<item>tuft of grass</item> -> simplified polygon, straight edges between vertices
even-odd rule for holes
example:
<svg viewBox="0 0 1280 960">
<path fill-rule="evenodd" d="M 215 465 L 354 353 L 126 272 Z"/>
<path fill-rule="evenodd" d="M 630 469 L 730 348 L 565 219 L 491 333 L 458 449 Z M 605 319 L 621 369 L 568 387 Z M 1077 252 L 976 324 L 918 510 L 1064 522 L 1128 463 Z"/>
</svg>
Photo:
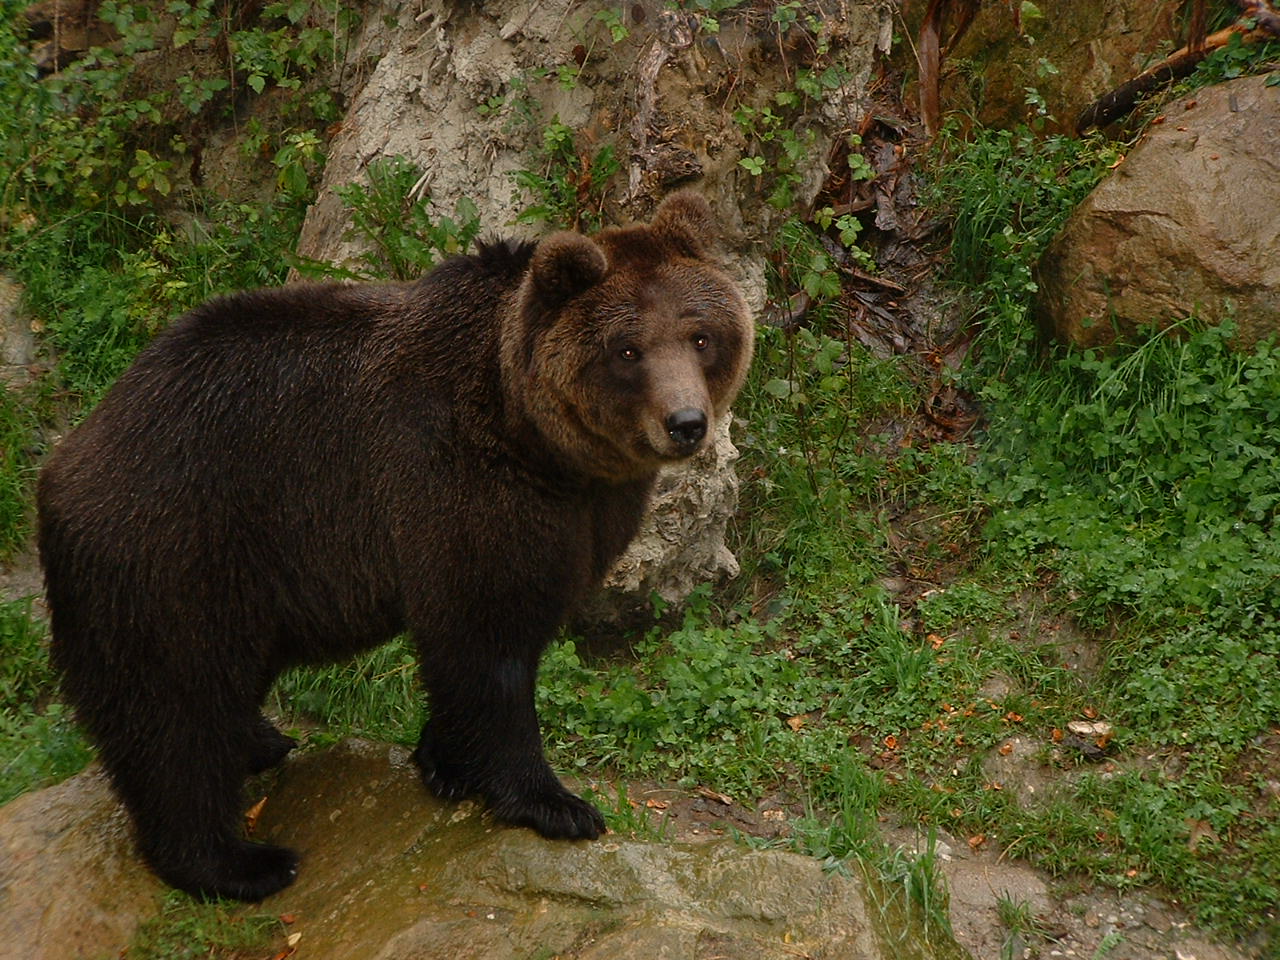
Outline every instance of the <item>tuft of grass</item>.
<svg viewBox="0 0 1280 960">
<path fill-rule="evenodd" d="M 141 924 L 127 950 L 129 957 L 138 960 L 232 960 L 249 956 L 268 956 L 273 946 L 281 946 L 285 927 L 275 915 L 248 912 L 245 908 L 220 902 L 204 903 L 175 891 L 165 896 L 160 913 Z"/>
<path fill-rule="evenodd" d="M 414 651 L 406 637 L 400 637 L 389 643 L 345 662 L 321 667 L 301 667 L 288 671 L 277 681 L 271 695 L 277 713 L 323 726 L 321 739 L 330 741 L 348 735 L 360 735 L 405 744 L 415 743 L 425 719 Z"/>
<path fill-rule="evenodd" d="M 582 791 L 582 797 L 600 810 L 610 831 L 636 839 L 663 841 L 667 838 L 668 828 L 666 813 L 656 818 L 647 805 L 629 797 L 627 784 L 620 782 L 613 786 L 612 795 L 608 789 L 599 790 L 589 787 Z"/>
<path fill-rule="evenodd" d="M 1032 947 L 1045 938 L 1045 932 L 1032 906 L 1029 902 L 1002 895 L 997 898 L 996 906 L 998 919 L 1006 931 L 1005 939 L 1001 946 L 1001 960 L 1022 960 L 1027 947 Z"/>
<path fill-rule="evenodd" d="M 56 684 L 47 657 L 47 627 L 32 615 L 32 599 L 0 603 L 0 721 L 0 804 L 30 789 L 58 781 L 77 772 L 87 764 L 92 753 L 63 705 L 52 701 Z"/>
</svg>

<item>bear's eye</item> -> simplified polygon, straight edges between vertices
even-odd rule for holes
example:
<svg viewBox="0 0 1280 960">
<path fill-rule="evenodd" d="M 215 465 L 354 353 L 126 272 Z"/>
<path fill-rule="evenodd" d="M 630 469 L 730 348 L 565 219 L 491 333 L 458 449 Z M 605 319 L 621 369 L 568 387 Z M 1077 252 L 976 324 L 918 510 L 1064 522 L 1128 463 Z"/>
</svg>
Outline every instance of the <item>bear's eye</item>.
<svg viewBox="0 0 1280 960">
<path fill-rule="evenodd" d="M 693 337 L 693 344 L 696 350 L 703 351 L 709 346 L 710 340 L 709 336 L 701 332 Z"/>
<path fill-rule="evenodd" d="M 640 351 L 634 347 L 629 346 L 621 349 L 619 355 L 624 361 L 636 361 L 640 359 Z"/>
</svg>

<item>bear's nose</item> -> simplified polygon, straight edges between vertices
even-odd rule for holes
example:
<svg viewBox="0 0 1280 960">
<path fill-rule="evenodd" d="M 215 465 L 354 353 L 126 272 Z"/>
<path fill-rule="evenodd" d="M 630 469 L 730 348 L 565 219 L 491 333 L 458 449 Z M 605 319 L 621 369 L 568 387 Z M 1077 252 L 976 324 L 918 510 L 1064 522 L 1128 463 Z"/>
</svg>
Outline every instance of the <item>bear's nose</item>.
<svg viewBox="0 0 1280 960">
<path fill-rule="evenodd" d="M 684 408 L 671 413 L 666 420 L 666 428 L 672 441 L 683 450 L 692 451 L 707 433 L 707 419 L 703 411 L 696 408 Z"/>
</svg>

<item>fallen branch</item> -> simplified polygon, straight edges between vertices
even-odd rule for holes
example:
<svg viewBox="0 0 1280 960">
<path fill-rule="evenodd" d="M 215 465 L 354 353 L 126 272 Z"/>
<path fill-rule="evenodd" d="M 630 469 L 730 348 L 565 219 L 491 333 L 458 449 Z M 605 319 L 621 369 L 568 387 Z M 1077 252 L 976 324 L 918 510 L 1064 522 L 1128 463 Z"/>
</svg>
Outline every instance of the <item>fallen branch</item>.
<svg viewBox="0 0 1280 960">
<path fill-rule="evenodd" d="M 1093 127 L 1102 127 L 1128 114 L 1143 95 L 1191 74 L 1199 63 L 1211 52 L 1226 45 L 1237 34 L 1245 44 L 1280 36 L 1280 14 L 1275 13 L 1261 0 L 1236 0 L 1244 11 L 1240 21 L 1207 37 L 1197 36 L 1204 27 L 1193 25 L 1192 35 L 1188 44 L 1119 87 L 1099 98 L 1082 111 L 1076 122 L 1076 133 L 1081 134 Z"/>
</svg>

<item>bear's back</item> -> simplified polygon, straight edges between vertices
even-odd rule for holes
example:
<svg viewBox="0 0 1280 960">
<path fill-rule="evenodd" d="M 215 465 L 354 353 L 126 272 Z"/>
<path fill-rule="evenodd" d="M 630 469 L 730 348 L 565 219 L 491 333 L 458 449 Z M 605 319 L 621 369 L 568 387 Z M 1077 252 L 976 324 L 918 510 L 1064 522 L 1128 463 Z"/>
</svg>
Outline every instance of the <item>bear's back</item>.
<svg viewBox="0 0 1280 960">
<path fill-rule="evenodd" d="M 156 527 L 151 535 L 172 540 L 208 537 L 238 526 L 237 517 L 259 524 L 268 516 L 293 529 L 319 530 L 382 493 L 378 473 L 401 468 L 393 461 L 409 442 L 451 459 L 460 419 L 474 429 L 477 416 L 495 416 L 500 407 L 497 345 L 500 302 L 517 287 L 530 253 L 527 247 L 503 243 L 483 246 L 477 255 L 451 259 L 418 281 L 392 284 L 306 284 L 234 294 L 212 300 L 176 321 L 144 350 L 87 419 L 57 447 L 41 474 L 38 496 L 42 522 L 53 517 L 64 533 L 77 528 L 102 543 Z"/>
</svg>

